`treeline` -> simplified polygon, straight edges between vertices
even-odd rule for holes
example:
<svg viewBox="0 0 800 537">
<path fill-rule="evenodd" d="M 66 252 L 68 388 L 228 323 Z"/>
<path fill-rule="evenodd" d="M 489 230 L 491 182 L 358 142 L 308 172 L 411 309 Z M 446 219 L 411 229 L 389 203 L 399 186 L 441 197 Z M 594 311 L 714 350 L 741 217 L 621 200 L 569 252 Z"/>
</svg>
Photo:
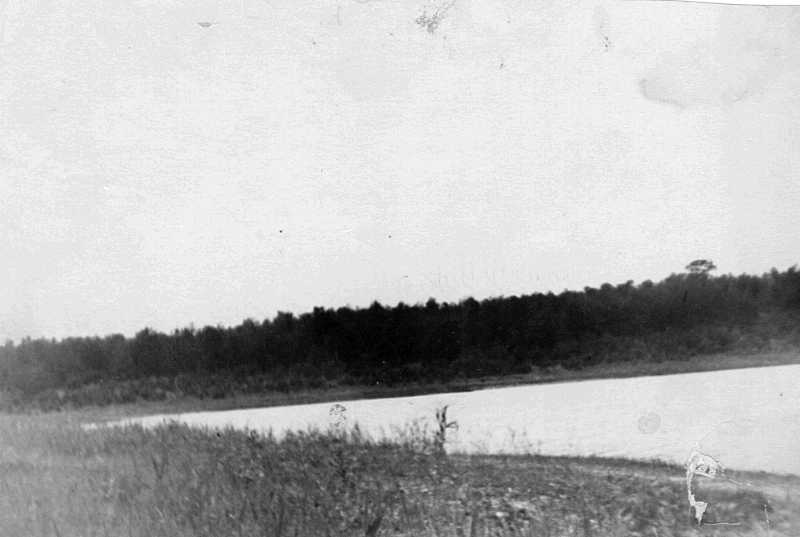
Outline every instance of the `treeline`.
<svg viewBox="0 0 800 537">
<path fill-rule="evenodd" d="M 171 379 L 202 378 L 259 378 L 257 389 L 323 386 L 333 383 L 388 384 L 419 382 L 446 382 L 456 378 L 529 372 L 533 367 L 579 368 L 602 362 L 628 360 L 667 360 L 729 350 L 758 351 L 777 339 L 800 345 L 800 271 L 794 266 L 783 272 L 774 269 L 765 275 L 711 276 L 707 268 L 689 265 L 690 273 L 674 274 L 660 282 L 626 283 L 576 291 L 440 303 L 431 298 L 424 304 L 387 307 L 376 302 L 367 308 L 316 309 L 298 316 L 284 312 L 262 322 L 247 320 L 235 327 L 182 328 L 167 334 L 144 328 L 132 338 L 120 336 L 68 338 L 63 340 L 29 339 L 0 346 L 0 390 L 23 398 L 49 390 L 67 390 L 106 383 L 134 383 L 142 379 L 160 379 L 167 392 Z"/>
</svg>

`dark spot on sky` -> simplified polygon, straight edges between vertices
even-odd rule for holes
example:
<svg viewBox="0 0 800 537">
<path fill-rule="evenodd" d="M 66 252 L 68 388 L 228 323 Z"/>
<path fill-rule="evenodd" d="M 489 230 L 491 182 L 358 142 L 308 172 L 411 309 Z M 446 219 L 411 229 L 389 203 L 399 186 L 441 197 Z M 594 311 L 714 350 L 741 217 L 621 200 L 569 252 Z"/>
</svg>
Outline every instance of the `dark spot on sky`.
<svg viewBox="0 0 800 537">
<path fill-rule="evenodd" d="M 431 34 L 435 33 L 437 29 L 446 16 L 448 11 L 455 4 L 455 0 L 450 1 L 437 7 L 430 13 L 426 10 L 416 18 L 414 22 L 419 26 Z"/>
<path fill-rule="evenodd" d="M 202 27 L 204 28 L 208 28 L 212 26 L 215 23 L 209 22 L 204 21 L 202 22 L 198 22 L 197 24 Z"/>
</svg>

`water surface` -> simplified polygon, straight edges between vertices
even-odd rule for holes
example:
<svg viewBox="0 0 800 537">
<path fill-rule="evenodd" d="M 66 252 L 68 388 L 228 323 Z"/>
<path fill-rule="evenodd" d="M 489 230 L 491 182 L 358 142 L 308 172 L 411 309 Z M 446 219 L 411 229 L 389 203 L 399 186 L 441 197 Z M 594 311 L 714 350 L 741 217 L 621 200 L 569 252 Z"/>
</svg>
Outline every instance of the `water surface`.
<svg viewBox="0 0 800 537">
<path fill-rule="evenodd" d="M 287 431 L 357 424 L 372 437 L 393 436 L 412 423 L 435 429 L 435 410 L 449 404 L 448 419 L 457 422 L 458 430 L 448 430 L 447 450 L 453 452 L 488 453 L 538 453 L 552 455 L 592 455 L 641 459 L 656 458 L 682 464 L 694 448 L 716 457 L 727 468 L 800 474 L 800 365 L 793 365 L 659 376 L 593 380 L 489 389 L 471 392 L 248 409 L 149 416 L 117 423 L 140 423 L 148 427 L 172 419 L 195 426 L 247 428 L 282 435 Z"/>
</svg>

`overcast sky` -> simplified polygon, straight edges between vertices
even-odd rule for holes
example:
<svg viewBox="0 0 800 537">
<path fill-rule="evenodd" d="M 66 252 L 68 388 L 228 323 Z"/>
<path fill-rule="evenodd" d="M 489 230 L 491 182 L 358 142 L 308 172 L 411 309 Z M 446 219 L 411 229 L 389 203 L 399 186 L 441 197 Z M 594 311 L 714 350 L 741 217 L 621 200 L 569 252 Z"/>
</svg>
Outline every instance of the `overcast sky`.
<svg viewBox="0 0 800 537">
<path fill-rule="evenodd" d="M 796 8 L 725 6 L 670 2 L 600 1 L 459 0 L 439 10 L 440 25 L 428 28 L 423 23 L 437 12 L 435 4 L 412 0 L 233 0 L 225 2 L 162 0 L 90 1 L 0 0 L 0 338 L 132 333 L 145 326 L 167 331 L 186 324 L 235 324 L 248 317 L 271 317 L 278 310 L 301 312 L 314 307 L 424 301 L 431 296 L 447 301 L 663 278 L 697 257 L 714 259 L 722 273 L 758 273 L 800 262 L 800 11 Z"/>
</svg>

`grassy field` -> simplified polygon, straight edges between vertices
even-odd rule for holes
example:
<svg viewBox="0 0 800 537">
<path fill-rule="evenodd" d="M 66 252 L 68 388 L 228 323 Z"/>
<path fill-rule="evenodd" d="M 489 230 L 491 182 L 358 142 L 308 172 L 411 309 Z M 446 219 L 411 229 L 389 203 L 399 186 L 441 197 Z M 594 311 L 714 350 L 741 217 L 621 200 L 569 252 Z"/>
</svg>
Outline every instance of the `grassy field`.
<svg viewBox="0 0 800 537">
<path fill-rule="evenodd" d="M 314 403 L 478 390 L 486 388 L 608 378 L 618 378 L 768 366 L 800 363 L 800 350 L 767 353 L 710 355 L 677 361 L 605 363 L 577 370 L 569 370 L 559 367 L 535 370 L 525 374 L 455 380 L 446 383 L 385 386 L 334 385 L 326 388 L 310 389 L 299 388 L 289 391 L 263 390 L 252 393 L 232 387 L 224 391 L 224 397 L 196 397 L 180 391 L 167 392 L 162 390 L 159 394 L 147 393 L 133 402 L 126 403 L 73 405 L 68 399 L 60 406 L 56 402 L 44 408 L 81 408 L 84 416 L 90 415 L 97 419 L 106 419 L 147 414 L 219 410 Z M 116 388 L 112 385 L 89 387 L 93 390 L 111 392 Z M 35 411 L 37 404 L 21 405 L 18 411 Z M 97 397 L 86 397 L 87 401 L 97 400 Z M 56 399 L 55 394 L 50 394 L 49 399 Z"/>
<path fill-rule="evenodd" d="M 410 428 L 399 444 L 374 443 L 355 431 L 300 434 L 280 441 L 234 431 L 206 432 L 175 425 L 147 431 L 140 428 L 83 430 L 81 424 L 96 417 L 91 412 L 77 411 L 34 415 L 0 415 L 0 536 L 73 536 L 445 536 L 602 536 L 745 535 L 762 536 L 800 535 L 800 478 L 758 474 L 730 474 L 735 481 L 720 479 L 695 481 L 695 495 L 710 504 L 703 526 L 694 524 L 688 507 L 684 469 L 670 465 L 613 460 L 556 458 L 532 455 L 521 457 L 444 455 L 432 434 Z"/>
</svg>

